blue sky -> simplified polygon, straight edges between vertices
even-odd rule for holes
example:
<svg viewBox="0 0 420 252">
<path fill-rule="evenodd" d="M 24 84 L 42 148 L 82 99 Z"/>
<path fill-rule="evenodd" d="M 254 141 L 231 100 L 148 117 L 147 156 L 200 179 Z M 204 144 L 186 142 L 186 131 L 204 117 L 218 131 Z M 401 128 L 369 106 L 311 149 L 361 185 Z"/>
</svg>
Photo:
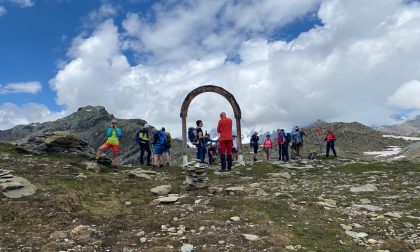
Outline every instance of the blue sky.
<svg viewBox="0 0 420 252">
<path fill-rule="evenodd" d="M 212 84 L 222 86 L 233 93 L 242 107 L 244 123 L 254 130 L 270 130 L 274 128 L 308 124 L 319 118 L 330 121 L 357 121 L 370 125 L 393 124 L 392 114 L 400 114 L 408 118 L 420 113 L 420 104 L 415 97 L 420 96 L 419 50 L 420 38 L 420 1 L 395 0 L 349 1 L 319 0 L 286 1 L 282 0 L 202 0 L 158 1 L 136 0 L 121 1 L 89 0 L 0 0 L 0 130 L 18 124 L 52 120 L 73 112 L 82 105 L 103 105 L 111 113 L 123 118 L 142 118 L 154 124 L 165 124 L 179 132 L 179 106 L 188 91 L 202 84 Z M 213 124 L 221 110 L 229 110 L 228 103 L 218 96 L 204 94 L 193 101 L 189 116 L 191 121 L 210 113 L 208 121 Z"/>
<path fill-rule="evenodd" d="M 3 5 L 7 10 L 7 15 L 2 16 L 0 20 L 0 34 L 8 34 L 0 39 L 0 68 L 2 72 L 0 79 L 0 84 L 15 83 L 35 81 L 41 82 L 42 89 L 38 94 L 13 93 L 0 96 L 0 103 L 10 102 L 20 106 L 32 102 L 46 104 L 51 111 L 61 111 L 64 107 L 56 104 L 54 91 L 50 89 L 48 82 L 57 72 L 57 64 L 67 58 L 66 54 L 73 38 L 82 33 L 91 31 L 94 27 L 89 27 L 88 20 L 90 14 L 100 8 L 101 4 L 113 4 L 118 13 L 114 17 L 115 23 L 121 23 L 127 11 L 142 13 L 150 20 L 154 19 L 151 8 L 156 1 L 112 1 L 90 0 L 86 1 L 76 0 L 63 1 L 53 0 L 35 1 L 33 6 L 21 8 L 17 3 L 4 3 Z M 272 41 L 281 39 L 287 41 L 294 39 L 303 32 L 307 31 L 317 25 L 322 25 L 315 12 L 311 12 L 263 35 Z M 135 64 L 141 63 L 141 59 L 147 58 L 147 53 L 139 54 L 136 58 L 130 50 L 124 52 L 130 63 Z M 235 56 L 226 60 L 239 63 Z"/>
</svg>

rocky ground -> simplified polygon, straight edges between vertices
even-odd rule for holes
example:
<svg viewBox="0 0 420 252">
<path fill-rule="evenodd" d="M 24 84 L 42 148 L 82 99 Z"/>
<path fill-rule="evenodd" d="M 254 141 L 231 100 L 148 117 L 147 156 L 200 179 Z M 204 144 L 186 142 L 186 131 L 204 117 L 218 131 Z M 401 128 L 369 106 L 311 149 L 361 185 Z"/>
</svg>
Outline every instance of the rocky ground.
<svg viewBox="0 0 420 252">
<path fill-rule="evenodd" d="M 397 161 L 371 161 L 352 159 L 325 159 L 310 161 L 295 161 L 285 164 L 277 161 L 249 163 L 245 166 L 235 167 L 233 172 L 227 174 L 215 172 L 216 167 L 209 167 L 207 174 L 207 188 L 190 191 L 186 191 L 184 170 L 179 167 L 168 167 L 157 170 L 124 165 L 116 171 L 81 158 L 55 155 L 19 155 L 12 145 L 0 144 L 0 187 L 4 190 L 0 198 L 0 251 L 387 251 L 415 251 L 420 248 L 420 164 Z M 34 194 L 11 198 L 7 196 L 14 190 L 21 190 L 27 185 L 7 187 L 14 177 L 23 178 L 29 182 Z"/>
</svg>

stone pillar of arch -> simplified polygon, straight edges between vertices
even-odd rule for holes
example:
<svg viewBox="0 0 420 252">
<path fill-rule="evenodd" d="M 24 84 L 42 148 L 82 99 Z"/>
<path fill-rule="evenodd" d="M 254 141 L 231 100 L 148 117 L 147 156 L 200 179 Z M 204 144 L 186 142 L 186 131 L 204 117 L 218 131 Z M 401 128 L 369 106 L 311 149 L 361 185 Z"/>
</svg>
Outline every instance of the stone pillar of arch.
<svg viewBox="0 0 420 252">
<path fill-rule="evenodd" d="M 241 134 L 241 110 L 236 100 L 232 94 L 223 88 L 218 86 L 210 85 L 205 85 L 197 88 L 191 91 L 186 97 L 181 107 L 180 116 L 182 119 L 182 130 L 183 152 L 183 163 L 184 165 L 188 163 L 187 152 L 187 129 L 186 120 L 189 106 L 193 99 L 197 96 L 203 93 L 210 92 L 216 93 L 221 95 L 227 99 L 231 105 L 233 109 L 236 122 L 237 133 L 238 155 L 238 161 L 242 164 L 244 164 L 243 159 L 243 152 Z"/>
</svg>

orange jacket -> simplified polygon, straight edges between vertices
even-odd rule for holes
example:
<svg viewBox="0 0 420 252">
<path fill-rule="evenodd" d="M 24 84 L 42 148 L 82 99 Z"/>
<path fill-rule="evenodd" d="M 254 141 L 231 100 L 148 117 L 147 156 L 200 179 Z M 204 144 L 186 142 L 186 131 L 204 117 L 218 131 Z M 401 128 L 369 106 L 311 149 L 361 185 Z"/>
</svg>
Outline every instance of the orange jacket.
<svg viewBox="0 0 420 252">
<path fill-rule="evenodd" d="M 233 140 L 232 133 L 232 120 L 229 118 L 225 117 L 220 119 L 217 128 L 217 132 L 221 134 L 220 135 L 219 140 Z"/>
</svg>

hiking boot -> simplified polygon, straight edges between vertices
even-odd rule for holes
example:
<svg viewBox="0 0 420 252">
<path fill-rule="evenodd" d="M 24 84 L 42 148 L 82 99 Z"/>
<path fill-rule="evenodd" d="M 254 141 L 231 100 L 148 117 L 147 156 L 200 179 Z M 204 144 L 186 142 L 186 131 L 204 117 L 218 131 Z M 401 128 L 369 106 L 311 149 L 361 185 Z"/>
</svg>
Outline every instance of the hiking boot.
<svg viewBox="0 0 420 252">
<path fill-rule="evenodd" d="M 230 171 L 231 171 L 232 165 L 232 156 L 230 155 L 231 156 L 227 156 L 227 170 Z"/>
<path fill-rule="evenodd" d="M 226 169 L 226 156 L 222 154 L 223 155 L 220 155 L 221 166 L 221 170 L 225 171 Z"/>
<path fill-rule="evenodd" d="M 255 158 L 252 160 L 255 162 L 258 160 Z"/>
</svg>

